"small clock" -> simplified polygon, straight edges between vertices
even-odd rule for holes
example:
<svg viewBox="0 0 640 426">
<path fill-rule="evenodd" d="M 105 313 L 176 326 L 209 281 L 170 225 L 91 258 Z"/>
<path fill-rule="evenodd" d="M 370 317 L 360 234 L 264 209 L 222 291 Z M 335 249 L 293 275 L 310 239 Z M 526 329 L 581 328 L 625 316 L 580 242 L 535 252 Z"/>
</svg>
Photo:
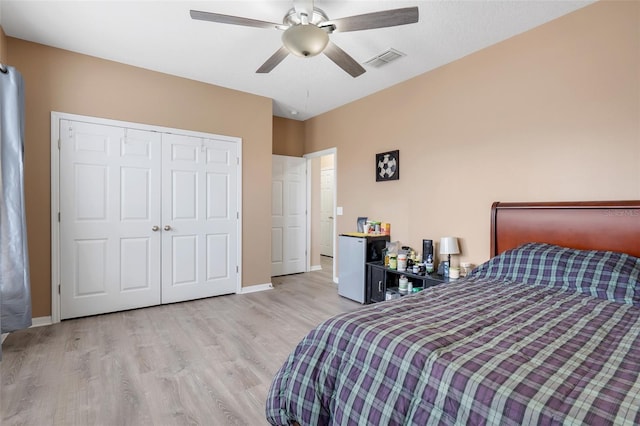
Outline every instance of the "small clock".
<svg viewBox="0 0 640 426">
<path fill-rule="evenodd" d="M 376 154 L 376 181 L 384 181 L 399 180 L 399 150 L 392 151 Z"/>
</svg>

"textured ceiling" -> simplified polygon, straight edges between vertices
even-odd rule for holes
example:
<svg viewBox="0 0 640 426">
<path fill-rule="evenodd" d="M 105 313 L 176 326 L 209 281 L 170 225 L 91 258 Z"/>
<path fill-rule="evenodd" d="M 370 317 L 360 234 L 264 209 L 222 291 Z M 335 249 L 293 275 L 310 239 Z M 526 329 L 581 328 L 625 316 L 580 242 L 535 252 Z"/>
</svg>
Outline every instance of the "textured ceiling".
<svg viewBox="0 0 640 426">
<path fill-rule="evenodd" d="M 354 79 L 323 55 L 308 59 L 290 55 L 269 74 L 256 74 L 255 70 L 281 46 L 281 31 L 191 20 L 188 10 L 193 9 L 280 23 L 292 5 L 292 1 L 66 1 L 0 0 L 0 22 L 7 35 L 34 42 L 263 96 L 273 99 L 274 115 L 302 120 L 307 119 L 421 74 L 590 4 L 593 1 L 538 0 L 392 1 L 341 1 L 317 0 L 314 5 L 320 8 L 332 19 L 402 7 L 419 6 L 419 23 L 389 28 L 332 34 L 330 39 L 361 64 L 391 47 L 407 55 L 380 68 L 365 66 L 367 73 Z"/>
</svg>

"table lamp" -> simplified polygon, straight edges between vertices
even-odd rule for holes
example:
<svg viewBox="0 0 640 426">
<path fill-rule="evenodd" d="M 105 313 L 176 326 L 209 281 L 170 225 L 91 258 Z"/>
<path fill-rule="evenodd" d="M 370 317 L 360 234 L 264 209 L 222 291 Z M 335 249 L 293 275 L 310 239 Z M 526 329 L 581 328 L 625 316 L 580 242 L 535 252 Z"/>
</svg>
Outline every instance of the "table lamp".
<svg viewBox="0 0 640 426">
<path fill-rule="evenodd" d="M 440 254 L 446 254 L 448 257 L 448 263 L 449 269 L 451 266 L 451 254 L 459 254 L 460 252 L 458 244 L 456 237 L 442 237 L 440 240 Z"/>
</svg>

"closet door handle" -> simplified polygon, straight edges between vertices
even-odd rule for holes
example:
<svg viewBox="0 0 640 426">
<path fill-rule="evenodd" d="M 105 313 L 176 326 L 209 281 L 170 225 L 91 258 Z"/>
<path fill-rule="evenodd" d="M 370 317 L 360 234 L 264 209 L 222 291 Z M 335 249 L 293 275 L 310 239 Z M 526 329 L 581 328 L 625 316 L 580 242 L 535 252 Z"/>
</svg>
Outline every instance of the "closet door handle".
<svg viewBox="0 0 640 426">
<path fill-rule="evenodd" d="M 170 231 L 172 229 L 170 225 L 165 225 L 164 228 L 165 231 Z"/>
<path fill-rule="evenodd" d="M 155 232 L 156 232 L 160 229 L 159 226 L 155 225 L 152 227 L 152 231 Z"/>
</svg>

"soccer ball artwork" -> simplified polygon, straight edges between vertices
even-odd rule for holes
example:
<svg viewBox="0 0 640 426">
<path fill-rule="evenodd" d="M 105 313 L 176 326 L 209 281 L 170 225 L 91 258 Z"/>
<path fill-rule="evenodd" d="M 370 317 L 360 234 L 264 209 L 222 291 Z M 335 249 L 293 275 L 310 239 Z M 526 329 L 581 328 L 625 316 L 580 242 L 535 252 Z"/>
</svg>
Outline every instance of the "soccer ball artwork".
<svg viewBox="0 0 640 426">
<path fill-rule="evenodd" d="M 376 155 L 377 165 L 376 174 L 376 181 L 395 180 L 399 179 L 399 151 L 391 151 L 393 152 L 382 153 Z"/>
<path fill-rule="evenodd" d="M 391 157 L 390 158 L 390 154 L 385 154 L 382 159 L 378 163 L 380 177 L 389 179 L 391 177 L 395 174 L 396 170 L 396 159 Z"/>
</svg>

